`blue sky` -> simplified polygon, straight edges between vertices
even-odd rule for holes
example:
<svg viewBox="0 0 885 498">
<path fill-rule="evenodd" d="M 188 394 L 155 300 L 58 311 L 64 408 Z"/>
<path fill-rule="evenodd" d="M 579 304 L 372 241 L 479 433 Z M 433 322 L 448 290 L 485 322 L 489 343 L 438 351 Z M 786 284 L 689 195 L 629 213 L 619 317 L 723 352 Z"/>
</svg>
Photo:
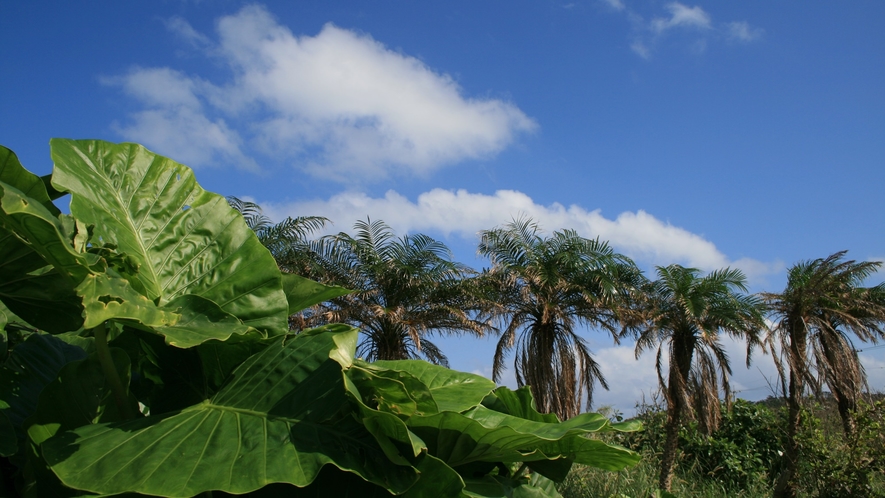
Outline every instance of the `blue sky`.
<svg viewBox="0 0 885 498">
<path fill-rule="evenodd" d="M 423 232 L 447 242 L 458 260 L 479 268 L 486 263 L 475 258 L 476 232 L 528 213 L 549 230 L 573 227 L 586 236 L 606 239 L 650 273 L 656 265 L 678 263 L 710 270 L 730 265 L 745 270 L 754 291 L 782 289 L 788 265 L 847 248 L 852 259 L 885 259 L 885 220 L 881 206 L 885 175 L 885 2 L 803 2 L 800 8 L 772 2 L 682 2 L 625 0 L 474 2 L 269 2 L 209 1 L 105 2 L 0 2 L 0 142 L 14 150 L 27 167 L 44 175 L 51 170 L 47 141 L 52 137 L 136 141 L 193 167 L 204 188 L 257 201 L 276 219 L 289 215 L 325 215 L 334 221 L 333 231 L 348 230 L 356 218 L 383 218 L 399 232 Z M 625 411 L 655 384 L 652 357 L 635 362 L 628 344 L 618 349 L 599 333 L 586 333 L 609 377 L 612 391 L 598 395 L 598 404 L 613 404 Z M 440 340 L 454 368 L 489 373 L 493 340 Z M 735 344 L 733 358 L 737 387 L 748 397 L 765 397 L 771 360 L 759 355 L 752 370 L 743 370 L 743 355 Z M 885 390 L 885 348 L 862 353 L 874 389 Z"/>
</svg>

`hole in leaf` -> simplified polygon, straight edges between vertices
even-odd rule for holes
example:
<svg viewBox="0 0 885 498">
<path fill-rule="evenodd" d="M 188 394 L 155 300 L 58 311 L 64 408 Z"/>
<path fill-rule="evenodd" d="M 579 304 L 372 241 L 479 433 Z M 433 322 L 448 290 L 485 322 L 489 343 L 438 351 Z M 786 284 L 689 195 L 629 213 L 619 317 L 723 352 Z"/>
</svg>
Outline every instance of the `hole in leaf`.
<svg viewBox="0 0 885 498">
<path fill-rule="evenodd" d="M 183 211 L 185 211 L 189 210 L 191 206 L 188 205 L 184 205 L 182 208 Z"/>
<path fill-rule="evenodd" d="M 177 173 L 176 176 L 176 181 L 180 181 L 181 175 Z"/>
<path fill-rule="evenodd" d="M 99 301 L 106 305 L 110 303 L 111 302 L 115 302 L 120 304 L 124 304 L 124 300 L 118 297 L 107 295 L 103 295 L 98 298 Z"/>
</svg>

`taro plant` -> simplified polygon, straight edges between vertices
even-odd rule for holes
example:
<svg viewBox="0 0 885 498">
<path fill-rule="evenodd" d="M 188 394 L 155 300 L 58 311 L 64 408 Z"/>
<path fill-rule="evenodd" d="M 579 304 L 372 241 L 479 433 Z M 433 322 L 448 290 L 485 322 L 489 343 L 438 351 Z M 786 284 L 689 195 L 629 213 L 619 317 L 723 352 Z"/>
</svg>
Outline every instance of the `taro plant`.
<svg viewBox="0 0 885 498">
<path fill-rule="evenodd" d="M 0 493 L 33 496 L 143 495 L 184 497 L 210 493 L 297 496 L 557 496 L 551 481 L 563 480 L 573 462 L 613 470 L 637 463 L 637 453 L 588 437 L 601 431 L 636 429 L 634 424 L 612 424 L 598 414 L 583 414 L 563 422 L 537 411 L 528 389 L 511 391 L 481 377 L 414 360 L 366 363 L 354 358 L 359 330 L 335 323 L 292 335 L 286 326 L 289 314 L 350 292 L 280 272 L 271 255 L 224 197 L 202 190 L 189 168 L 135 145 L 52 139 L 53 175 L 40 178 L 25 170 L 11 151 L 0 147 L 0 327 L 2 334 L 0 377 Z M 70 214 L 61 214 L 52 201 L 70 194 Z"/>
</svg>

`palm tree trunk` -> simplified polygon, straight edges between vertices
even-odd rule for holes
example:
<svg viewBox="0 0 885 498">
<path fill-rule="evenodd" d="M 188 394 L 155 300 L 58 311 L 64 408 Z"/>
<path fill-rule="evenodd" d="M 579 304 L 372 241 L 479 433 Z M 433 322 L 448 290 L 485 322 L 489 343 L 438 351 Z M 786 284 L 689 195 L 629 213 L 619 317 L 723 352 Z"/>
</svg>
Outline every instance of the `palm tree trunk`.
<svg viewBox="0 0 885 498">
<path fill-rule="evenodd" d="M 675 354 L 671 356 L 673 363 L 670 367 L 667 391 L 667 401 L 668 405 L 667 420 L 665 430 L 666 436 L 661 461 L 661 471 L 659 479 L 659 488 L 669 492 L 671 488 L 678 445 L 678 439 L 682 416 L 686 409 L 691 409 L 683 405 L 686 397 L 685 393 L 694 350 L 694 341 L 687 341 L 682 337 L 675 337 L 673 347 Z"/>
<path fill-rule="evenodd" d="M 784 469 L 781 473 L 776 484 L 773 495 L 776 498 L 795 498 L 798 492 L 794 478 L 797 472 L 799 455 L 800 450 L 797 438 L 801 424 L 801 402 L 804 391 L 804 374 L 806 367 L 806 339 L 804 327 L 800 326 L 797 330 L 791 330 L 790 359 L 790 377 L 788 399 L 787 398 L 789 412 L 788 419 L 788 436 L 784 456 Z"/>
<path fill-rule="evenodd" d="M 834 394 L 837 400 L 837 405 L 843 424 L 844 433 L 847 441 L 852 441 L 856 431 L 856 424 L 853 413 L 856 409 L 856 404 L 851 402 L 846 395 L 837 395 L 834 391 Z"/>
<path fill-rule="evenodd" d="M 678 408 L 674 405 L 668 412 L 666 427 L 666 437 L 661 460 L 661 470 L 659 480 L 659 488 L 669 492 L 671 489 L 676 455 L 678 446 L 679 424 L 679 414 L 677 414 Z"/>
</svg>

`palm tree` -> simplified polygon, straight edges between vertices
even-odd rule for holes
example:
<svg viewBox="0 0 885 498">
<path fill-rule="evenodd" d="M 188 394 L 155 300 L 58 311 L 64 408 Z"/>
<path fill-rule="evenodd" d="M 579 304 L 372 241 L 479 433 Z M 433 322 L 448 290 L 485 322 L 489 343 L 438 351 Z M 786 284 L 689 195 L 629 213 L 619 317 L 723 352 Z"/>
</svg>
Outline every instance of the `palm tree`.
<svg viewBox="0 0 885 498">
<path fill-rule="evenodd" d="M 764 326 L 760 298 L 746 295 L 745 277 L 741 271 L 732 269 L 719 270 L 702 277 L 698 269 L 672 265 L 657 268 L 658 279 L 647 285 L 645 295 L 639 304 L 641 320 L 632 324 L 624 331 L 637 333 L 635 352 L 637 359 L 644 351 L 657 347 L 656 368 L 660 386 L 667 404 L 666 438 L 662 456 L 659 483 L 661 489 L 670 491 L 678 442 L 679 430 L 685 419 L 697 419 L 701 429 L 709 433 L 717 427 L 721 416 L 719 399 L 720 389 L 724 391 L 726 401 L 730 396 L 729 377 L 731 373 L 728 357 L 720 341 L 720 334 L 746 338 L 748 342 L 747 365 L 750 358 L 750 347 L 759 342 L 758 333 Z M 666 348 L 669 362 L 668 373 L 664 375 L 663 356 Z"/>
<path fill-rule="evenodd" d="M 540 227 L 530 219 L 520 219 L 498 228 L 480 232 L 479 254 L 490 258 L 492 266 L 477 279 L 486 293 L 486 306 L 481 316 L 501 323 L 503 331 L 496 348 L 493 367 L 493 380 L 500 381 L 507 354 L 515 347 L 514 362 L 517 384 L 530 386 L 539 410 L 555 414 L 564 420 L 579 414 L 585 393 L 587 410 L 591 405 L 595 382 L 608 390 L 608 385 L 584 340 L 578 333 L 578 325 L 603 328 L 616 339 L 619 326 L 618 306 L 621 301 L 641 279 L 641 273 L 629 258 L 614 252 L 606 242 L 581 237 L 573 230 L 558 231 L 548 238 L 542 237 Z"/>
<path fill-rule="evenodd" d="M 788 442 L 784 456 L 786 465 L 776 485 L 775 496 L 796 496 L 797 490 L 792 479 L 798 466 L 799 448 L 796 438 L 801 422 L 802 400 L 808 385 L 815 394 L 820 394 L 823 383 L 828 386 L 837 403 L 846 434 L 850 435 L 855 428 L 850 414 L 855 408 L 865 377 L 849 334 L 863 341 L 875 341 L 884 337 L 883 328 L 885 321 L 885 284 L 864 289 L 861 284 L 881 266 L 881 262 L 858 262 L 843 259 L 847 251 L 842 251 L 820 259 L 798 263 L 789 269 L 787 286 L 781 294 L 763 294 L 773 316 L 774 323 L 768 339 L 773 345 L 779 343 L 784 360 L 777 363 L 783 381 L 785 375 L 784 363 L 789 372 L 789 384 L 787 399 L 789 409 Z"/>
<path fill-rule="evenodd" d="M 282 270 L 304 276 L 308 276 L 315 271 L 314 261 L 307 237 L 311 234 L 322 230 L 329 221 L 327 218 L 316 216 L 294 217 L 288 217 L 281 222 L 275 223 L 265 215 L 259 205 L 248 201 L 244 201 L 236 197 L 227 196 L 228 203 L 243 216 L 248 226 L 257 236 L 263 245 L 268 248 Z"/>
<path fill-rule="evenodd" d="M 470 317 L 467 310 L 471 307 L 464 279 L 474 271 L 466 266 L 452 261 L 445 245 L 423 234 L 407 235 L 396 239 L 390 228 L 382 222 L 368 220 L 355 223 L 355 237 L 344 233 L 323 238 L 312 245 L 321 269 L 318 280 L 352 289 L 356 292 L 317 306 L 309 320 L 310 324 L 338 322 L 351 324 L 361 329 L 363 336 L 356 353 L 369 361 L 406 359 L 423 357 L 436 364 L 449 365 L 444 353 L 426 337 L 430 333 L 470 333 L 481 335 L 492 328 Z"/>
</svg>

